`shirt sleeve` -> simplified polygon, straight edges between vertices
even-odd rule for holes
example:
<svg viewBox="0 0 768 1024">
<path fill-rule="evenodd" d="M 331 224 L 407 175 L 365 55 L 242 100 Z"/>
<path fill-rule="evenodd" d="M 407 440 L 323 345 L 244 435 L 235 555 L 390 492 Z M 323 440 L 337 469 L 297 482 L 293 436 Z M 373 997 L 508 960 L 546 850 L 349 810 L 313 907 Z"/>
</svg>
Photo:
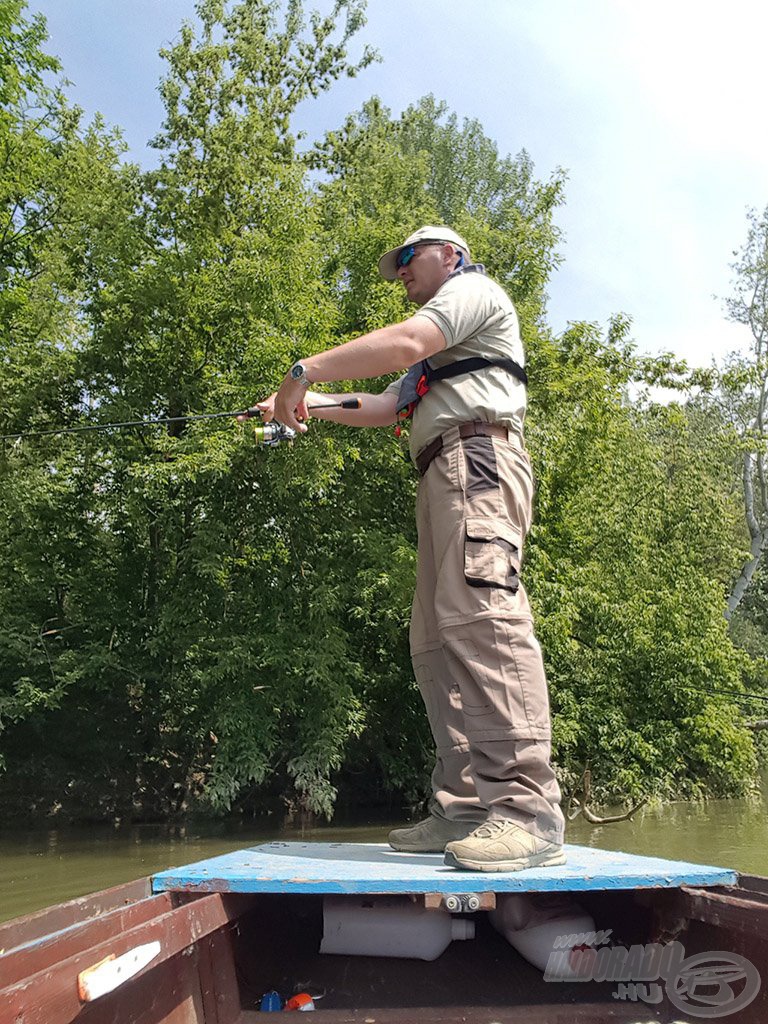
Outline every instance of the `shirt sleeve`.
<svg viewBox="0 0 768 1024">
<path fill-rule="evenodd" d="M 480 333 L 494 313 L 492 297 L 485 278 L 480 275 L 463 274 L 446 282 L 432 299 L 419 309 L 415 315 L 426 317 L 436 324 L 445 337 L 447 349 Z"/>
<path fill-rule="evenodd" d="M 383 394 L 392 393 L 399 394 L 400 389 L 402 382 L 405 377 L 405 373 L 397 379 L 389 384 L 384 390 Z"/>
</svg>

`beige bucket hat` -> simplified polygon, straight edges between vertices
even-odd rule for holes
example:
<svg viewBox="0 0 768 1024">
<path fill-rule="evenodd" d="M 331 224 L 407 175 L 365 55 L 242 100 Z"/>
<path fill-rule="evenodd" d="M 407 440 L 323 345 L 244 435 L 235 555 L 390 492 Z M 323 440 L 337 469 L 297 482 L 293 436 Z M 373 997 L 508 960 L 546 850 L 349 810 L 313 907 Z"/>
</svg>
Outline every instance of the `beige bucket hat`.
<svg viewBox="0 0 768 1024">
<path fill-rule="evenodd" d="M 465 240 L 453 230 L 444 226 L 424 226 L 406 238 L 402 244 L 382 255 L 378 263 L 378 269 L 381 276 L 387 280 L 397 280 L 397 274 L 396 260 L 400 251 L 407 246 L 419 243 L 432 242 L 448 242 L 463 250 L 469 263 L 470 259 L 469 248 Z"/>
</svg>

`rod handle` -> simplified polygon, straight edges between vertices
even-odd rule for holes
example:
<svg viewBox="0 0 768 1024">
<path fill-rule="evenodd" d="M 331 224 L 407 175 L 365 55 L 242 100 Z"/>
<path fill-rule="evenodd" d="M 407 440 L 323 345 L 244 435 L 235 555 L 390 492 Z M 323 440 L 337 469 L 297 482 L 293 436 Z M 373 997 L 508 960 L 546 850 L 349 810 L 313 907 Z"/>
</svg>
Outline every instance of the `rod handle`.
<svg viewBox="0 0 768 1024">
<path fill-rule="evenodd" d="M 359 409 L 363 406 L 360 398 L 351 398 L 342 401 L 333 406 L 318 406 L 319 409 L 338 407 L 345 409 Z M 247 418 L 262 417 L 262 411 L 257 407 L 250 407 L 237 415 Z M 310 412 L 312 408 L 310 405 Z"/>
</svg>

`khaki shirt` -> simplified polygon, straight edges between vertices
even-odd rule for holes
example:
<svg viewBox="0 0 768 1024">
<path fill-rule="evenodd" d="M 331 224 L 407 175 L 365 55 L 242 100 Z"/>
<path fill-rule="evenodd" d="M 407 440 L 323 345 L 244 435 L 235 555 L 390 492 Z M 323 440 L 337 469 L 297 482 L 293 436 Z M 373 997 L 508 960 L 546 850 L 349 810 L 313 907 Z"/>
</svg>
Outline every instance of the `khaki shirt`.
<svg viewBox="0 0 768 1024">
<path fill-rule="evenodd" d="M 460 359 L 476 356 L 511 359 L 524 366 L 524 354 L 516 311 L 510 298 L 498 284 L 481 272 L 463 271 L 447 279 L 432 299 L 419 309 L 415 315 L 427 317 L 439 327 L 446 340 L 446 348 L 429 358 L 429 364 L 436 369 Z M 508 426 L 521 437 L 526 408 L 526 388 L 516 377 L 499 367 L 487 367 L 431 384 L 429 393 L 419 402 L 410 421 L 409 446 L 412 460 L 429 443 L 451 427 L 477 420 Z M 401 378 L 386 387 L 386 392 L 399 393 Z"/>
</svg>

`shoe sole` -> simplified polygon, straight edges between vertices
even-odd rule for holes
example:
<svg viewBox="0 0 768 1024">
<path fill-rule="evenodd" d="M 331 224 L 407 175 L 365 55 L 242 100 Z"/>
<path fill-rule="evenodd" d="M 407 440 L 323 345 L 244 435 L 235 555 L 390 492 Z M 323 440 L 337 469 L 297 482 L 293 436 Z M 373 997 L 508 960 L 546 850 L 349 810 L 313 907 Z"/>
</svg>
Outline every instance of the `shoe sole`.
<svg viewBox="0 0 768 1024">
<path fill-rule="evenodd" d="M 444 862 L 448 866 L 459 869 L 488 872 L 515 872 L 534 867 L 543 867 L 558 866 L 566 863 L 566 856 L 561 850 L 554 853 L 546 853 L 534 854 L 524 858 L 518 858 L 507 861 L 474 861 L 467 859 L 460 860 L 451 852 L 446 852 Z"/>
<path fill-rule="evenodd" d="M 419 846 L 396 844 L 389 842 L 390 847 L 397 852 L 416 853 L 431 853 L 438 854 L 446 852 L 444 846 L 439 847 L 432 846 L 428 847 L 424 846 Z"/>
</svg>

